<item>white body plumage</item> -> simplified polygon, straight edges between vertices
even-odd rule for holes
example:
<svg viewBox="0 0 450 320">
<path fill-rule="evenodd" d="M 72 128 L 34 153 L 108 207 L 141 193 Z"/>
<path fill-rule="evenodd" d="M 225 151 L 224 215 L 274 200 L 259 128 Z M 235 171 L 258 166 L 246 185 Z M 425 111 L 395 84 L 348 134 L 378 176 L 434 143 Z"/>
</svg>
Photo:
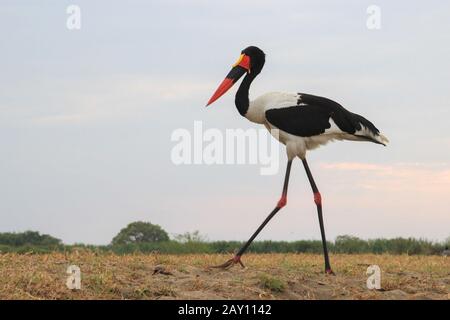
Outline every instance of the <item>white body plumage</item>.
<svg viewBox="0 0 450 320">
<path fill-rule="evenodd" d="M 275 92 L 270 92 L 260 96 L 249 103 L 249 107 L 245 116 L 250 121 L 255 123 L 262 124 L 270 131 L 273 136 L 286 146 L 288 158 L 292 159 L 297 156 L 304 160 L 307 150 L 311 150 L 334 140 L 344 140 L 361 141 L 370 140 L 385 145 L 388 143 L 388 139 L 380 133 L 376 134 L 370 130 L 361 123 L 361 129 L 357 131 L 353 134 L 343 131 L 339 127 L 330 116 L 328 123 L 329 127 L 325 128 L 323 133 L 310 136 L 301 136 L 293 134 L 279 128 L 268 120 L 266 116 L 266 111 L 274 109 L 279 109 L 295 107 L 300 108 L 310 106 L 302 101 L 302 94 L 295 93 Z"/>
</svg>

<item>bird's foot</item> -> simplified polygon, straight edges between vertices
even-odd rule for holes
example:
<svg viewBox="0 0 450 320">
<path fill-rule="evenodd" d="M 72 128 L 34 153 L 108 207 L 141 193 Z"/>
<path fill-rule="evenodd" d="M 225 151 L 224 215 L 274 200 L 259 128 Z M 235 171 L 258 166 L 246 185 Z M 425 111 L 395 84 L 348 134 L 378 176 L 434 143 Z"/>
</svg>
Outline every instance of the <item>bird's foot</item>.
<svg viewBox="0 0 450 320">
<path fill-rule="evenodd" d="M 327 275 L 331 275 L 335 276 L 335 274 L 331 268 L 327 268 L 325 271 L 325 272 Z"/>
<path fill-rule="evenodd" d="M 235 255 L 235 256 L 224 263 L 216 266 L 211 266 L 211 268 L 216 268 L 225 269 L 225 270 L 230 268 L 234 266 L 234 265 L 238 263 L 240 264 L 242 268 L 246 268 L 245 267 L 241 260 L 241 256 L 239 255 Z"/>
</svg>

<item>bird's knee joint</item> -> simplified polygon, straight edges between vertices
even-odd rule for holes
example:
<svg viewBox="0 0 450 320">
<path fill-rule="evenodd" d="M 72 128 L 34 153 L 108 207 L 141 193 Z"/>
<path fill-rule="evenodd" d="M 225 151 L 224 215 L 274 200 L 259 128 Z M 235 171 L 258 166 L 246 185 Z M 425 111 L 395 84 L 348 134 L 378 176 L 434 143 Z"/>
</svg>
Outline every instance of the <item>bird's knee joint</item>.
<svg viewBox="0 0 450 320">
<path fill-rule="evenodd" d="M 314 203 L 315 201 L 316 205 L 321 206 L 322 204 L 322 198 L 320 192 L 314 192 Z"/>
<path fill-rule="evenodd" d="M 287 203 L 287 198 L 286 196 L 282 196 L 278 202 L 277 205 L 278 208 L 283 208 Z"/>
</svg>

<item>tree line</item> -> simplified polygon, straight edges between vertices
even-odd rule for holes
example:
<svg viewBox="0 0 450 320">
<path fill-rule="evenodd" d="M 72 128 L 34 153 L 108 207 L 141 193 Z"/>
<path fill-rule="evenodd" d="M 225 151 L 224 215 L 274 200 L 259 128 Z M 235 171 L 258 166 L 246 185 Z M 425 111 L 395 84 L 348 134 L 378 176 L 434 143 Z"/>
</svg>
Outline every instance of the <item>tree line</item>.
<svg viewBox="0 0 450 320">
<path fill-rule="evenodd" d="M 197 231 L 178 235 L 170 239 L 169 234 L 159 226 L 146 222 L 139 221 L 130 224 L 124 228 L 114 237 L 109 245 L 89 245 L 81 244 L 69 245 L 63 244 L 61 240 L 51 236 L 33 231 L 28 231 L 20 233 L 0 233 L 0 253 L 10 252 L 23 253 L 47 253 L 55 251 L 90 250 L 97 252 L 113 252 L 119 254 L 142 253 L 157 253 L 177 254 L 200 253 L 231 253 L 242 246 L 244 242 L 236 241 L 208 241 Z M 364 240 L 353 236 L 343 235 L 338 237 L 333 241 L 327 242 L 330 252 L 335 253 L 358 254 L 365 253 L 384 254 L 434 255 L 440 254 L 450 246 L 450 236 L 445 242 L 433 242 L 428 240 L 411 238 L 375 239 Z M 297 241 L 256 241 L 250 246 L 249 251 L 255 253 L 322 253 L 322 243 L 318 240 L 301 240 Z"/>
</svg>

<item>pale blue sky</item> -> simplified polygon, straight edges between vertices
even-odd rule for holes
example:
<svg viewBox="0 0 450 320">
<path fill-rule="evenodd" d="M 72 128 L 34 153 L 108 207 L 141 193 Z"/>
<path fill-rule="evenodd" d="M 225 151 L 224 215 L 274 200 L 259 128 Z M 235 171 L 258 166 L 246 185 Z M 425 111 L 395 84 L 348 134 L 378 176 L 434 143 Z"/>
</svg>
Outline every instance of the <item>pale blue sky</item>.
<svg viewBox="0 0 450 320">
<path fill-rule="evenodd" d="M 207 111 L 204 105 L 244 48 L 249 45 L 260 46 L 268 54 L 265 68 L 252 87 L 251 96 L 274 90 L 304 92 L 327 96 L 373 121 L 392 141 L 388 148 L 366 143 L 337 142 L 310 153 L 309 161 L 324 199 L 326 229 L 330 239 L 340 234 L 353 234 L 364 238 L 410 236 L 441 240 L 450 235 L 450 105 L 450 19 L 450 4 L 443 1 L 276 1 L 127 1 L 3 1 L 0 6 L 0 231 L 20 231 L 31 229 L 54 235 L 66 242 L 108 243 L 119 229 L 131 221 L 144 220 L 159 224 L 171 234 L 199 230 L 211 239 L 246 239 L 266 216 L 278 199 L 284 173 L 273 176 L 260 176 L 258 166 L 174 166 L 170 160 L 171 134 L 177 128 L 193 129 L 194 120 L 203 120 L 205 128 L 248 128 L 257 127 L 238 115 L 233 105 L 235 88 Z M 314 203 L 302 167 L 297 162 L 293 167 L 288 205 L 261 234 L 260 239 L 291 240 L 320 238 Z M 81 8 L 82 28 L 78 32 L 66 29 L 66 6 L 76 3 Z M 366 9 L 371 3 L 381 7 L 381 30 L 368 30 Z"/>
</svg>

